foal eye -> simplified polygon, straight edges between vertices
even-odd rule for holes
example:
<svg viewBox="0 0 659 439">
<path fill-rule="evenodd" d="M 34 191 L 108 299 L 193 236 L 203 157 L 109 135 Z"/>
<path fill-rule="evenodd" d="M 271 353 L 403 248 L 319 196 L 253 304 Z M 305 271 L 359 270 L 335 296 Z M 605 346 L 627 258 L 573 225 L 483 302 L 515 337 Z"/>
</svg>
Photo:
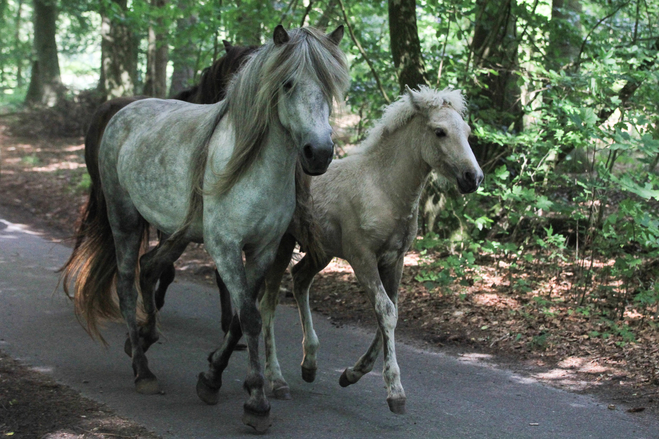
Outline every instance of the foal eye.
<svg viewBox="0 0 659 439">
<path fill-rule="evenodd" d="M 292 89 L 293 85 L 293 81 L 291 80 L 287 81 L 283 84 L 284 91 L 288 92 Z"/>
<path fill-rule="evenodd" d="M 436 130 L 435 128 L 435 133 L 438 138 L 441 138 L 446 136 L 447 135 L 445 130 L 441 128 L 437 128 Z"/>
</svg>

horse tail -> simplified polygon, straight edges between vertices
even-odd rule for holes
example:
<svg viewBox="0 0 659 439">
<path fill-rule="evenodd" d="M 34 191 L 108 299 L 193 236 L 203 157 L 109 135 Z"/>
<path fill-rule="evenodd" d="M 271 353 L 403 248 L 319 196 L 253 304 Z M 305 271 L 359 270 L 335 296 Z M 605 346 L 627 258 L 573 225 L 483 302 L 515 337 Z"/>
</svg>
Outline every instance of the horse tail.
<svg viewBox="0 0 659 439">
<path fill-rule="evenodd" d="M 108 218 L 105 198 L 102 188 L 98 163 L 98 154 L 103 133 L 112 116 L 128 104 L 145 97 L 133 98 L 120 98 L 109 101 L 100 106 L 93 117 L 85 138 L 85 159 L 91 182 L 88 200 L 82 209 L 76 226 L 74 247 L 71 255 L 63 267 L 59 269 L 61 282 L 66 295 L 74 301 L 75 313 L 80 321 L 85 320 L 83 326 L 92 338 L 98 338 L 101 342 L 106 343 L 99 330 L 99 322 L 104 319 L 116 319 L 122 317 L 113 294 L 117 271 L 116 252 L 112 232 Z M 73 291 L 69 288 L 73 282 Z"/>
<path fill-rule="evenodd" d="M 296 238 L 302 249 L 312 260 L 315 264 L 320 265 L 326 254 L 321 243 L 321 228 L 313 212 L 313 200 L 310 189 L 311 181 L 311 177 L 305 174 L 299 161 L 296 164 L 295 176 L 296 198 L 296 205 L 294 213 L 294 223 L 296 226 Z"/>
<path fill-rule="evenodd" d="M 121 317 L 118 305 L 113 296 L 114 286 L 117 270 L 116 252 L 111 227 L 108 219 L 104 196 L 101 187 L 93 184 L 88 201 L 83 210 L 76 237 L 76 245 L 70 258 L 61 270 L 61 278 L 65 293 L 74 300 L 75 313 L 81 323 L 83 319 L 87 323 L 83 325 L 92 338 L 97 338 L 106 344 L 99 330 L 99 322 L 103 319 L 116 319 Z M 74 277 L 73 286 L 73 293 L 69 290 Z"/>
</svg>

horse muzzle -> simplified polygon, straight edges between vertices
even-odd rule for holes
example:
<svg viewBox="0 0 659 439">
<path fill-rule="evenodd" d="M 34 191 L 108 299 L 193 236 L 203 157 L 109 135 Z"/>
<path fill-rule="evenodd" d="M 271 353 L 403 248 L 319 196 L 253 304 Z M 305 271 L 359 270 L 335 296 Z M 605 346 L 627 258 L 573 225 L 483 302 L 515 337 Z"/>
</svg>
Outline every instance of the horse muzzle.
<svg viewBox="0 0 659 439">
<path fill-rule="evenodd" d="M 333 158 L 334 149 L 334 145 L 332 141 L 319 144 L 315 144 L 310 142 L 305 144 L 300 154 L 300 159 L 304 172 L 309 175 L 314 176 L 320 175 L 326 172 Z"/>
<path fill-rule="evenodd" d="M 461 193 L 466 194 L 475 192 L 483 181 L 484 177 L 483 171 L 479 167 L 477 170 L 465 171 L 457 179 L 457 186 Z"/>
</svg>

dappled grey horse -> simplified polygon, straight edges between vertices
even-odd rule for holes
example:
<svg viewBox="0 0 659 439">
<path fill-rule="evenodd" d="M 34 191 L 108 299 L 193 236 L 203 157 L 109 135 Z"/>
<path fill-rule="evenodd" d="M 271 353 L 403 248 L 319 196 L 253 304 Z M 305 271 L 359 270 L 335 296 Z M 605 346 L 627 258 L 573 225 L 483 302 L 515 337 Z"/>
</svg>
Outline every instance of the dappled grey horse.
<svg viewBox="0 0 659 439">
<path fill-rule="evenodd" d="M 333 100 L 341 101 L 349 80 L 345 58 L 338 45 L 343 35 L 342 26 L 328 35 L 309 27 L 287 32 L 278 25 L 271 43 L 256 51 L 230 83 L 226 99 L 215 105 L 199 105 L 154 99 L 140 100 L 120 110 L 110 121 L 104 133 L 98 157 L 102 187 L 94 187 L 91 196 L 98 198 L 95 225 L 87 230 L 88 236 L 76 249 L 62 275 L 75 275 L 74 296 L 77 314 L 85 318 L 90 334 L 99 336 L 99 320 L 123 316 L 128 326 L 136 390 L 141 393 L 158 393 L 158 381 L 149 368 L 145 352 L 158 338 L 153 290 L 162 270 L 176 260 L 189 242 L 204 242 L 231 296 L 236 315 L 222 347 L 209 356 L 210 370 L 200 374 L 196 390 L 203 401 L 217 403 L 222 373 L 240 336 L 246 336 L 249 360 L 245 388 L 250 395 L 244 405 L 244 422 L 261 432 L 268 428 L 270 405 L 265 396 L 257 345 L 262 323 L 256 304 L 260 284 L 274 259 L 281 237 L 290 224 L 295 204 L 294 170 L 299 156 L 304 171 L 312 176 L 324 173 L 332 160 L 333 144 L 328 120 Z M 149 224 L 169 237 L 140 258 Z M 142 326 L 137 325 L 138 287 L 135 277 L 139 267 L 139 286 L 146 320 Z M 119 310 L 111 294 L 115 283 L 119 299 Z"/>
<path fill-rule="evenodd" d="M 468 142 L 470 129 L 463 119 L 466 104 L 459 89 L 438 91 L 422 86 L 418 92 L 410 90 L 389 106 L 360 147 L 348 157 L 334 161 L 324 175 L 311 179 L 311 194 L 314 201 L 313 213 L 321 228 L 320 239 L 326 254 L 317 261 L 307 255 L 293 268 L 294 290 L 302 324 L 304 357 L 302 363 L 302 376 L 307 381 L 313 381 L 317 370 L 318 338 L 314 330 L 309 305 L 309 289 L 315 275 L 335 257 L 348 260 L 372 305 L 377 319 L 378 331 L 370 347 L 354 366 L 346 369 L 339 380 L 342 386 L 353 384 L 372 369 L 380 350 L 384 347 L 384 376 L 390 410 L 395 413 L 404 413 L 406 400 L 395 352 L 394 332 L 397 321 L 397 298 L 405 254 L 416 237 L 419 199 L 430 172 L 434 170 L 455 183 L 463 194 L 476 191 L 484 177 Z M 266 351 L 266 376 L 275 392 L 275 396 L 289 399 L 288 386 L 283 377 L 277 360 L 273 328 L 281 278 L 288 264 L 295 245 L 295 238 L 285 235 L 280 246 L 277 259 L 266 277 L 266 289 L 260 303 Z"/>
</svg>

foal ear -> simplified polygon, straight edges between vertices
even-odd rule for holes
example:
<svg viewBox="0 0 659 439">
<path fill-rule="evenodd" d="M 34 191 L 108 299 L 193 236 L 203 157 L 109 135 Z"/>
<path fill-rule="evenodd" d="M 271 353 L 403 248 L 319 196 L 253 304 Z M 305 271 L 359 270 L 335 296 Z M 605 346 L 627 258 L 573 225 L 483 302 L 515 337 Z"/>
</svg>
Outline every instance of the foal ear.
<svg viewBox="0 0 659 439">
<path fill-rule="evenodd" d="M 339 45 L 339 44 L 342 39 L 344 35 L 344 27 L 343 25 L 339 25 L 334 31 L 327 35 L 327 36 L 331 41 L 337 45 Z"/>
<path fill-rule="evenodd" d="M 278 25 L 275 29 L 273 38 L 275 45 L 277 45 L 278 46 L 288 42 L 290 39 L 290 37 L 282 25 Z"/>
<path fill-rule="evenodd" d="M 226 51 L 227 53 L 233 48 L 232 44 L 228 41 L 226 40 L 224 40 L 222 41 L 225 49 L 225 53 Z"/>
<path fill-rule="evenodd" d="M 421 110 L 421 106 L 417 96 L 415 94 L 413 90 L 406 84 L 405 87 L 405 91 L 408 96 L 413 107 L 416 111 L 420 111 Z"/>
</svg>

